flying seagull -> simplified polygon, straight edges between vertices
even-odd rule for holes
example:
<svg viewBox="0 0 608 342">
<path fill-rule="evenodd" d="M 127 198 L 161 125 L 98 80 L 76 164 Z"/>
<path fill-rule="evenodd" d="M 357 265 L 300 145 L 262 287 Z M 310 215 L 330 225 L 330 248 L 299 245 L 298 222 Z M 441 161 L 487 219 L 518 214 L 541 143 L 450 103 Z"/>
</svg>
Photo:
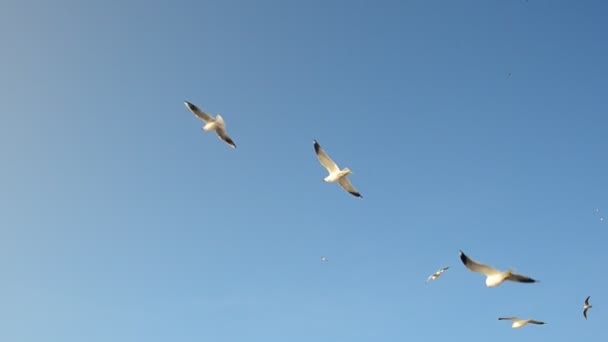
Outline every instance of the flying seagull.
<svg viewBox="0 0 608 342">
<path fill-rule="evenodd" d="M 485 282 L 487 287 L 495 287 L 501 284 L 506 280 L 525 283 L 534 283 L 539 281 L 526 276 L 513 273 L 510 269 L 506 271 L 501 271 L 490 266 L 476 262 L 471 259 L 460 250 L 460 258 L 463 264 L 471 271 L 480 273 L 484 274 L 486 278 Z"/>
<path fill-rule="evenodd" d="M 543 325 L 547 323 L 540 321 L 539 321 L 532 319 L 523 319 L 516 317 L 501 317 L 497 319 L 500 320 L 510 320 L 514 323 L 512 323 L 512 328 L 520 328 L 524 326 L 529 323 L 540 325 Z"/>
<path fill-rule="evenodd" d="M 218 137 L 224 141 L 229 145 L 234 148 L 236 148 L 236 146 L 232 139 L 228 135 L 226 129 L 226 125 L 221 115 L 217 114 L 215 118 L 205 112 L 193 104 L 185 100 L 185 106 L 198 118 L 205 122 L 205 125 L 201 128 L 205 131 L 215 131 Z"/>
<path fill-rule="evenodd" d="M 357 197 L 362 198 L 362 196 L 354 187 L 350 182 L 347 177 L 348 175 L 352 173 L 349 168 L 345 168 L 341 170 L 335 162 L 329 157 L 316 140 L 313 140 L 314 144 L 314 149 L 319 161 L 324 168 L 328 171 L 329 175 L 324 178 L 324 182 L 338 182 L 341 187 L 351 194 Z"/>
<path fill-rule="evenodd" d="M 329 259 L 325 256 L 322 256 L 321 259 L 322 262 L 327 262 L 328 260 Z"/>
<path fill-rule="evenodd" d="M 449 269 L 449 266 L 447 267 L 442 268 L 433 274 L 429 276 L 425 282 L 426 283 L 428 283 L 430 281 L 437 279 L 442 273 L 448 269 Z"/>
<path fill-rule="evenodd" d="M 587 313 L 588 309 L 592 308 L 592 304 L 591 306 L 589 303 L 590 296 L 588 296 L 585 301 L 584 303 L 583 310 L 583 314 L 585 319 L 587 319 Z"/>
</svg>

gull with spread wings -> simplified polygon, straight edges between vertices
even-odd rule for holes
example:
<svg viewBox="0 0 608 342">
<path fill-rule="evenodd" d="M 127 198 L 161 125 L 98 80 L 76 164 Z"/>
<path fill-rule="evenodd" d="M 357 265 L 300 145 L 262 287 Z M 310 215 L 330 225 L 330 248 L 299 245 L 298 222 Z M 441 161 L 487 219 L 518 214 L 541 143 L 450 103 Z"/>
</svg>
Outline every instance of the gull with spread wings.
<svg viewBox="0 0 608 342">
<path fill-rule="evenodd" d="M 217 114 L 215 118 L 205 112 L 193 104 L 185 100 L 185 106 L 198 118 L 205 122 L 205 125 L 201 128 L 205 131 L 215 131 L 218 137 L 232 147 L 236 149 L 236 146 L 232 139 L 228 135 L 226 129 L 226 125 L 221 115 Z"/>
<path fill-rule="evenodd" d="M 585 319 L 587 319 L 587 313 L 588 309 L 592 308 L 592 306 L 589 302 L 590 296 L 588 296 L 585 300 L 583 308 L 583 314 Z"/>
<path fill-rule="evenodd" d="M 425 283 L 428 283 L 429 281 L 433 281 L 442 275 L 442 273 L 449 269 L 449 265 L 448 267 L 444 267 L 440 269 L 428 277 Z"/>
<path fill-rule="evenodd" d="M 316 140 L 313 140 L 314 144 L 314 149 L 317 156 L 321 165 L 328 171 L 329 175 L 324 178 L 324 182 L 338 182 L 341 187 L 354 196 L 362 198 L 362 196 L 354 187 L 350 182 L 347 177 L 348 175 L 352 173 L 349 168 L 345 168 L 341 170 L 337 164 L 329 157 Z"/>
<path fill-rule="evenodd" d="M 529 323 L 533 324 L 542 325 L 546 324 L 545 322 L 539 321 L 532 319 L 522 319 L 518 317 L 501 317 L 497 319 L 500 320 L 510 320 L 514 323 L 512 323 L 512 328 L 520 328 L 528 324 Z"/>
<path fill-rule="evenodd" d="M 463 264 L 471 271 L 483 274 L 487 277 L 485 281 L 487 287 L 495 287 L 501 284 L 506 280 L 524 283 L 534 283 L 539 281 L 526 276 L 513 273 L 512 270 L 501 271 L 491 266 L 479 263 L 470 258 L 461 251 L 460 252 L 460 258 Z"/>
</svg>

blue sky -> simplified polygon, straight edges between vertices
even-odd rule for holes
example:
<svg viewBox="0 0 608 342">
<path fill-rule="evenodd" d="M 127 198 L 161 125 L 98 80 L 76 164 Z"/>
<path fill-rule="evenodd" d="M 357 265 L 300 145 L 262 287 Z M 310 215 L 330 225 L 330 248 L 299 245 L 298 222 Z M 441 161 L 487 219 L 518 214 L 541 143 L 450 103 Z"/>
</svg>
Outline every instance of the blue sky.
<svg viewBox="0 0 608 342">
<path fill-rule="evenodd" d="M 495 341 L 572 340 L 604 341 L 608 335 L 601 329 L 608 278 L 599 271 L 606 260 L 607 226 L 599 218 L 608 214 L 607 114 L 608 49 L 605 43 L 607 3 L 600 1 L 189 1 L 57 2 L 9 0 L 0 10 L 0 103 L 1 207 L 0 224 L 0 341 L 13 341 L 388 341 L 419 339 L 438 342 L 451 337 L 476 342 L 496 335 Z M 506 284 L 488 290 L 481 275 L 467 271 L 457 257 L 460 248 L 476 260 L 515 270 L 541 280 L 538 284 Z M 326 174 L 312 151 L 315 138 L 340 165 L 355 171 L 350 180 L 365 197 L 361 200 L 322 180 Z M 201 123 L 182 105 L 185 99 L 214 114 L 221 113 L 238 148 L 233 150 L 210 133 L 201 132 Z M 514 330 L 498 316 L 532 317 L 549 323 Z M 425 286 L 425 278 L 442 266 L 452 266 L 440 279 Z M 581 315 L 582 302 L 590 294 L 593 307 L 586 322 Z"/>
</svg>

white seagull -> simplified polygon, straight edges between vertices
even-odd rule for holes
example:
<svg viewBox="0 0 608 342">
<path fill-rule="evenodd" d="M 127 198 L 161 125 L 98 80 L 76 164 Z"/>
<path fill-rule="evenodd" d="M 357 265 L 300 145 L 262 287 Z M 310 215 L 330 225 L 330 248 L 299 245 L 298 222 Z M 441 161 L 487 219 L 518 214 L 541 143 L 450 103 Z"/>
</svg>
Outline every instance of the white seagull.
<svg viewBox="0 0 608 342">
<path fill-rule="evenodd" d="M 447 267 L 442 268 L 433 274 L 429 276 L 425 282 L 426 283 L 430 282 L 428 281 L 433 281 L 439 277 L 440 277 L 442 273 L 448 269 L 449 269 L 449 266 Z"/>
<path fill-rule="evenodd" d="M 480 273 L 484 274 L 486 278 L 485 282 L 487 287 L 495 287 L 501 284 L 506 280 L 525 283 L 534 283 L 539 281 L 526 276 L 513 273 L 512 270 L 500 271 L 493 267 L 483 264 L 475 262 L 466 255 L 460 250 L 460 258 L 464 265 L 471 271 Z"/>
<path fill-rule="evenodd" d="M 512 323 L 512 328 L 520 328 L 528 324 L 529 323 L 533 324 L 542 325 L 546 324 L 545 322 L 539 321 L 532 319 L 523 319 L 516 317 L 501 317 L 497 319 L 500 320 L 510 320 L 514 323 Z"/>
<path fill-rule="evenodd" d="M 322 262 L 327 262 L 328 260 L 328 258 L 324 256 L 322 256 L 321 259 Z"/>
<path fill-rule="evenodd" d="M 328 171 L 329 175 L 324 178 L 324 182 L 338 182 L 341 187 L 351 194 L 357 197 L 362 198 L 362 196 L 354 187 L 350 182 L 347 177 L 348 175 L 352 173 L 349 168 L 345 168 L 341 170 L 335 162 L 329 157 L 316 140 L 313 140 L 314 144 L 314 149 L 319 161 L 324 168 Z"/>
<path fill-rule="evenodd" d="M 226 129 L 226 125 L 221 115 L 217 114 L 215 118 L 205 112 L 193 104 L 185 100 L 185 106 L 198 118 L 204 121 L 205 125 L 201 128 L 205 131 L 215 131 L 218 137 L 224 141 L 229 145 L 234 148 L 236 148 L 236 146 L 232 139 L 228 135 Z"/>
<path fill-rule="evenodd" d="M 587 313 L 588 309 L 592 308 L 592 304 L 591 306 L 589 303 L 590 296 L 588 296 L 585 301 L 584 303 L 583 310 L 583 314 L 585 319 L 587 319 Z"/>
</svg>

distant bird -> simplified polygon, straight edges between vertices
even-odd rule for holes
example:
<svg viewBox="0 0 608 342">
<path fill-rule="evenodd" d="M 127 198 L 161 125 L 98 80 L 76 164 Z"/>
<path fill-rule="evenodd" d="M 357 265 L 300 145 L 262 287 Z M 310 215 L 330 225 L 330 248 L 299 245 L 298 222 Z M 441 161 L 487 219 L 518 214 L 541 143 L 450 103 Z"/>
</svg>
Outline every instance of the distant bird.
<svg viewBox="0 0 608 342">
<path fill-rule="evenodd" d="M 590 296 L 588 296 L 585 301 L 584 303 L 583 310 L 583 315 L 586 320 L 587 318 L 587 312 L 591 307 L 592 309 L 592 305 L 589 304 L 589 302 Z"/>
<path fill-rule="evenodd" d="M 542 325 L 546 324 L 545 322 L 539 321 L 532 319 L 523 319 L 516 317 L 500 317 L 502 318 L 498 318 L 498 320 L 510 320 L 514 323 L 512 323 L 512 328 L 520 328 L 528 324 L 529 323 L 533 324 Z"/>
<path fill-rule="evenodd" d="M 236 146 L 232 139 L 228 135 L 226 129 L 226 125 L 221 115 L 217 114 L 215 118 L 205 112 L 193 104 L 185 100 L 185 106 L 198 118 L 204 121 L 205 125 L 201 128 L 205 131 L 215 131 L 218 137 L 224 141 L 229 145 L 234 148 L 236 148 Z"/>
<path fill-rule="evenodd" d="M 513 273 L 510 269 L 506 271 L 501 271 L 490 266 L 476 262 L 471 259 L 460 250 L 460 258 L 463 264 L 471 271 L 480 273 L 484 274 L 486 278 L 485 282 L 487 287 L 495 287 L 501 284 L 506 280 L 511 281 L 526 283 L 534 283 L 539 281 L 526 276 L 521 275 Z"/>
<path fill-rule="evenodd" d="M 328 258 L 324 256 L 322 256 L 321 259 L 322 262 L 327 262 L 328 260 Z"/>
<path fill-rule="evenodd" d="M 316 140 L 313 140 L 314 144 L 314 149 L 319 161 L 324 168 L 328 171 L 329 175 L 324 178 L 324 182 L 338 182 L 341 187 L 354 196 L 361 198 L 363 197 L 353 186 L 348 179 L 348 175 L 352 173 L 349 168 L 345 168 L 341 170 L 335 162 L 329 157 Z"/>
<path fill-rule="evenodd" d="M 442 273 L 448 269 L 449 269 L 449 266 L 447 267 L 442 268 L 433 274 L 429 276 L 425 282 L 426 283 L 430 282 L 428 281 L 433 281 L 439 277 L 440 277 Z"/>
</svg>

